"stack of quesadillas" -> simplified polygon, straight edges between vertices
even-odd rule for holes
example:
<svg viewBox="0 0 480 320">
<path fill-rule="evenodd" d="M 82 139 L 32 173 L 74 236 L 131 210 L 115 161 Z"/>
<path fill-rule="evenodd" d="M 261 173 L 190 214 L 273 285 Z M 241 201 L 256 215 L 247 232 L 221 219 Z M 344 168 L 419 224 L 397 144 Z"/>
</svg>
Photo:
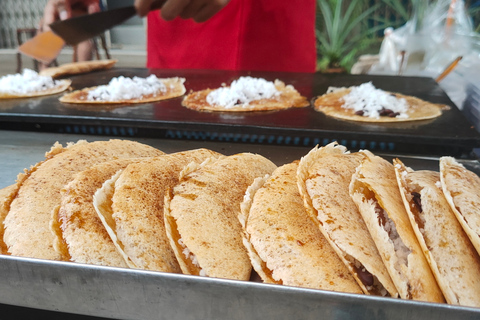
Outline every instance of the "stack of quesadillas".
<svg viewBox="0 0 480 320">
<path fill-rule="evenodd" d="M 0 191 L 0 253 L 27 257 L 241 280 L 258 280 L 266 283 L 389 297 L 480 307 L 480 178 L 451 157 L 439 158 L 439 171 L 413 171 L 396 158 L 392 163 L 366 150 L 352 153 L 336 143 L 314 148 L 299 160 L 278 166 L 259 154 L 243 153 L 226 156 L 207 149 L 188 150 L 170 154 L 137 142 L 121 140 L 89 142 L 81 141 L 63 146 L 55 144 L 43 160 L 19 175 L 16 182 Z"/>
</svg>

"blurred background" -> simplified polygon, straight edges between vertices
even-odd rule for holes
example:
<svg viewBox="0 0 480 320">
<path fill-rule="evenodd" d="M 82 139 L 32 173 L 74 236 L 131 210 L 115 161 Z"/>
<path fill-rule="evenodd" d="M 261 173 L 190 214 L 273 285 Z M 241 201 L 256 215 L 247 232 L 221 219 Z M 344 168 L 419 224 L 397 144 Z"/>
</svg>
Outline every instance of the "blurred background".
<svg viewBox="0 0 480 320">
<path fill-rule="evenodd" d="M 2 9 L 0 12 L 0 75 L 17 72 L 17 62 L 16 49 L 21 41 L 25 41 L 31 37 L 29 31 L 37 28 L 42 17 L 43 11 L 47 0 L 0 0 L 0 6 Z M 145 47 L 146 43 L 146 38 L 144 20 L 138 17 L 134 17 L 124 23 L 120 26 L 114 28 L 105 34 L 107 49 L 111 56 L 119 60 L 116 66 L 141 67 L 145 67 L 146 57 Z M 104 8 L 114 8 L 132 5 L 133 0 L 100 0 Z M 72 62 L 73 49 L 67 47 L 62 52 L 58 59 L 58 63 Z M 33 64 L 30 58 L 25 57 L 21 57 L 22 67 L 33 68 Z M 106 57 L 105 50 L 99 45 L 99 52 L 101 59 Z"/>
<path fill-rule="evenodd" d="M 428 7 L 437 4 L 447 6 L 452 4 L 458 7 L 464 7 L 471 20 L 472 30 L 478 34 L 480 30 L 480 0 L 451 1 L 413 0 L 317 0 L 318 70 L 326 72 L 339 68 L 343 71 L 351 72 L 352 68 L 361 56 L 368 54 L 378 55 L 384 36 L 384 30 L 390 27 L 396 29 L 415 19 L 418 24 L 415 28 L 420 29 Z M 16 53 L 15 49 L 18 45 L 19 36 L 25 39 L 28 34 L 18 34 L 18 30 L 36 28 L 41 18 L 42 12 L 47 0 L 0 0 L 0 54 Z M 115 28 L 106 34 L 108 49 L 118 55 L 132 56 L 142 63 L 145 55 L 145 27 L 143 19 L 136 17 Z M 130 5 L 133 0 L 100 0 L 105 8 L 113 8 Z"/>
</svg>

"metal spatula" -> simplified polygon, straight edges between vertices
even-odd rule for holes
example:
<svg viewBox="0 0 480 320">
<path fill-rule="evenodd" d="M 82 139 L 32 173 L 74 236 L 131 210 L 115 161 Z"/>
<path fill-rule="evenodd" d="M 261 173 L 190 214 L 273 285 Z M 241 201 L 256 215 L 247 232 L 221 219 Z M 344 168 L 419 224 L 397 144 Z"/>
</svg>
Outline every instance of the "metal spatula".
<svg viewBox="0 0 480 320">
<path fill-rule="evenodd" d="M 60 37 L 51 31 L 48 31 L 40 33 L 31 39 L 23 43 L 18 49 L 22 53 L 39 61 L 43 62 L 47 64 L 51 63 L 58 55 L 64 46 L 65 44 L 64 40 Z"/>
</svg>

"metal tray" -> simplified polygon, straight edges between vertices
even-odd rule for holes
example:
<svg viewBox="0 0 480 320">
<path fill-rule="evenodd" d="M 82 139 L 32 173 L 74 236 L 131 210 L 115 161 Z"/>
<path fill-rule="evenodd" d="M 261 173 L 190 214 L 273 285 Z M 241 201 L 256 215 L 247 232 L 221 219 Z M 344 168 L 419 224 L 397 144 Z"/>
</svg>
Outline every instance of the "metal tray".
<svg viewBox="0 0 480 320">
<path fill-rule="evenodd" d="M 35 319 L 42 315 L 50 319 L 89 319 L 93 317 L 120 319 L 182 319 L 322 319 L 326 320 L 349 319 L 388 320 L 424 319 L 428 320 L 467 319 L 480 319 L 480 309 L 438 304 L 300 288 L 243 281 L 237 281 L 118 268 L 5 256 L 0 256 L 0 319 L 16 319 L 20 318 Z M 42 158 L 45 151 L 56 141 L 63 143 L 80 139 L 102 140 L 110 137 L 7 131 L 0 131 L 0 188 L 13 183 L 14 178 L 7 171 L 17 173 Z M 192 148 L 203 147 L 218 151 L 228 155 L 243 151 L 258 152 L 280 165 L 299 159 L 309 151 L 307 147 L 264 146 L 245 144 L 229 144 L 214 142 L 181 141 L 156 139 L 134 139 L 158 148 L 168 153 Z M 399 156 L 405 164 L 415 169 L 438 170 L 438 157 Z M 459 160 L 468 168 L 480 175 L 480 163 L 476 160 Z M 383 155 L 388 160 L 392 160 L 392 155 Z"/>
<path fill-rule="evenodd" d="M 29 307 L 116 319 L 166 319 L 170 320 L 209 319 L 252 320 L 259 319 L 323 319 L 327 320 L 342 319 L 389 320 L 424 319 L 440 320 L 455 319 L 478 319 L 480 315 L 479 309 L 404 300 L 299 288 L 251 282 L 246 282 L 116 268 L 92 266 L 64 262 L 46 261 L 5 256 L 0 258 L 0 271 L 4 276 L 0 277 L 0 302 L 7 304 L 14 304 Z"/>
<path fill-rule="evenodd" d="M 182 97 L 161 102 L 130 106 L 124 105 L 113 107 L 63 104 L 58 101 L 59 95 L 30 99 L 0 101 L 0 128 L 54 132 L 178 139 L 300 146 L 312 146 L 338 140 L 351 149 L 366 148 L 375 151 L 386 151 L 398 153 L 469 156 L 473 148 L 480 147 L 480 135 L 432 78 L 337 74 L 333 75 L 302 73 L 252 72 L 188 70 L 153 70 L 130 68 L 115 68 L 109 70 L 74 76 L 72 87 L 76 89 L 109 83 L 110 78 L 122 75 L 130 77 L 137 76 L 145 77 L 152 72 L 160 77 L 185 76 L 187 91 L 218 87 L 243 75 L 261 77 L 271 80 L 280 79 L 293 86 L 303 95 L 310 99 L 325 93 L 329 86 L 351 86 L 370 81 L 378 88 L 415 96 L 431 102 L 449 105 L 451 109 L 437 119 L 391 124 L 361 123 L 334 119 L 317 112 L 310 107 L 271 112 L 230 113 L 226 112 L 200 112 L 187 109 L 181 106 Z"/>
</svg>

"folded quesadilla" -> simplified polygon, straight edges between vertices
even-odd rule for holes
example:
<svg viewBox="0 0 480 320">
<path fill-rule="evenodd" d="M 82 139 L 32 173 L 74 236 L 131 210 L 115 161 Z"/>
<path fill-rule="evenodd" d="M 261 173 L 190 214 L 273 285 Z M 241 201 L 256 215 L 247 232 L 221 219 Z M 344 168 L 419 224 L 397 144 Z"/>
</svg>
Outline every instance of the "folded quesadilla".
<svg viewBox="0 0 480 320">
<path fill-rule="evenodd" d="M 15 199 L 11 202 L 9 211 L 4 223 L 5 227 L 4 240 L 8 248 L 8 252 L 13 255 L 56 260 L 62 260 L 62 255 L 58 254 L 54 248 L 54 236 L 51 231 L 50 226 L 53 210 L 59 206 L 61 199 L 60 190 L 73 179 L 75 173 L 82 171 L 93 165 L 113 159 L 131 158 L 160 155 L 161 151 L 149 146 L 136 142 L 125 140 L 109 140 L 92 142 L 80 141 L 75 144 L 69 144 L 65 148 L 56 143 L 46 155 L 46 160 L 37 164 L 18 177 L 17 182 L 19 189 Z"/>
<path fill-rule="evenodd" d="M 200 165 L 194 163 L 189 165 L 181 172 L 179 182 L 165 197 L 165 223 L 169 240 L 182 269 L 183 273 L 195 275 L 242 280 L 249 280 L 252 267 L 246 250 L 242 242 L 242 227 L 238 219 L 240 212 L 240 204 L 247 189 L 256 177 L 262 177 L 273 172 L 276 167 L 271 161 L 259 155 L 247 153 L 243 153 L 217 159 L 208 159 Z"/>
<path fill-rule="evenodd" d="M 349 186 L 352 176 L 364 157 L 363 153 L 348 153 L 346 148 L 335 143 L 331 143 L 325 147 L 312 149 L 306 156 L 301 159 L 298 171 L 298 186 L 308 212 L 312 219 L 352 274 L 362 289 L 366 294 L 397 297 L 399 293 L 394 285 L 363 219 L 355 204 L 349 194 Z"/>
<path fill-rule="evenodd" d="M 478 175 L 466 168 L 451 157 L 440 157 L 440 174 L 443 192 L 451 208 L 479 254 L 480 254 L 480 179 Z"/>
<path fill-rule="evenodd" d="M 207 158 L 221 156 L 217 153 L 206 149 L 198 149 L 164 155 L 128 165 L 125 169 L 107 182 L 95 195 L 95 204 L 98 213 L 107 230 L 128 266 L 142 269 L 180 273 L 181 271 L 167 236 L 164 223 L 164 199 L 166 190 L 175 186 L 178 182 L 180 171 L 191 162 L 201 163 Z"/>
<path fill-rule="evenodd" d="M 452 211 L 443 193 L 438 172 L 423 170 L 417 172 L 407 167 L 397 158 L 394 162 L 396 174 L 403 200 L 412 225 L 427 260 L 448 303 L 467 306 L 480 306 L 480 257 Z"/>
<path fill-rule="evenodd" d="M 147 158 L 134 158 L 130 159 L 122 159 L 103 162 L 78 173 L 74 177 L 61 191 L 61 203 L 54 219 L 54 224 L 59 226 L 53 230 L 57 236 L 55 248 L 64 258 L 75 262 L 109 266 L 128 267 L 123 258 L 116 248 L 96 212 L 93 203 L 94 194 L 102 185 L 108 179 L 117 172 L 132 163 L 139 162 Z"/>
<path fill-rule="evenodd" d="M 400 194 L 393 165 L 381 157 L 374 156 L 370 151 L 361 151 L 365 156 L 352 178 L 349 188 L 350 195 L 357 206 L 375 243 L 385 265 L 398 291 L 401 298 L 434 302 L 445 302 L 444 297 L 436 282 L 435 278 L 425 257 L 411 225 Z"/>
<path fill-rule="evenodd" d="M 98 70 L 104 70 L 112 68 L 118 60 L 109 59 L 111 60 L 100 60 L 82 61 L 67 63 L 61 65 L 56 67 L 50 67 L 43 70 L 38 73 L 42 76 L 49 76 L 53 78 L 61 77 L 67 75 L 74 75 L 79 74 L 86 73 Z"/>
<path fill-rule="evenodd" d="M 241 205 L 241 214 L 239 218 L 244 231 L 244 244 L 248 251 L 253 266 L 264 282 L 311 288 L 356 293 L 363 293 L 353 277 L 322 234 L 315 223 L 311 220 L 306 211 L 296 183 L 296 174 L 298 166 L 298 161 L 277 168 L 270 177 L 258 178 L 247 190 L 244 200 Z"/>
</svg>

